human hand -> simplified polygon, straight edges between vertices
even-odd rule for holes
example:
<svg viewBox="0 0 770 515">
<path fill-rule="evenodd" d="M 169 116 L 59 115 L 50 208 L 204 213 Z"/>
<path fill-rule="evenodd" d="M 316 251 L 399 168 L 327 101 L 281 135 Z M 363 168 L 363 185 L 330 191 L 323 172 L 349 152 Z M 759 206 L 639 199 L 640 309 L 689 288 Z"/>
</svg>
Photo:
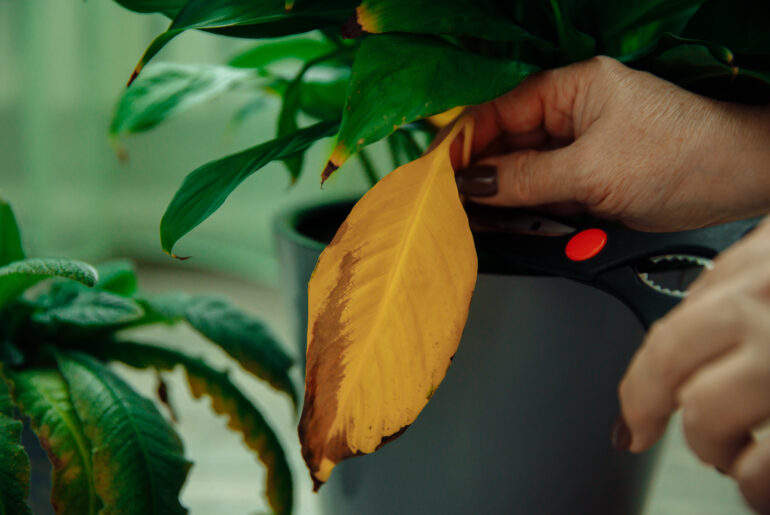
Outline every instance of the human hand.
<svg viewBox="0 0 770 515">
<path fill-rule="evenodd" d="M 700 97 L 652 75 L 628 68 L 612 58 L 598 57 L 588 61 L 536 74 L 503 97 L 468 110 L 475 122 L 472 150 L 474 165 L 457 172 L 458 188 L 473 201 L 493 205 L 530 206 L 553 204 L 578 206 L 600 217 L 618 220 L 634 229 L 656 231 L 689 229 L 765 213 L 770 209 L 770 108 L 740 106 Z M 460 144 L 453 145 L 453 164 L 459 163 Z"/>
<path fill-rule="evenodd" d="M 699 458 L 735 478 L 747 502 L 760 513 L 770 513 L 770 438 L 756 439 L 753 432 L 770 421 L 770 218 L 717 258 L 713 270 L 707 272 L 694 283 L 687 298 L 651 328 L 642 346 L 636 354 L 619 388 L 622 413 L 627 425 L 616 428 L 615 443 L 622 442 L 633 452 L 645 451 L 660 438 L 673 411 L 681 407 L 684 433 L 688 444 Z"/>
</svg>

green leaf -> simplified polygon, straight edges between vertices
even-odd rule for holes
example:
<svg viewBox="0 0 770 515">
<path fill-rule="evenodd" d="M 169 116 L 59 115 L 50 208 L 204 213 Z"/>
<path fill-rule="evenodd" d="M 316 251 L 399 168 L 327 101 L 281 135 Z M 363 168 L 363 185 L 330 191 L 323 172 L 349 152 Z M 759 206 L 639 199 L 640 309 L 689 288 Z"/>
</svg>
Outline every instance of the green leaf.
<svg viewBox="0 0 770 515">
<path fill-rule="evenodd" d="M 752 70 L 737 67 L 732 63 L 731 54 L 728 49 L 712 43 L 691 42 L 681 44 L 660 53 L 651 64 L 650 69 L 655 74 L 681 86 L 705 95 L 726 100 L 743 102 L 766 103 L 770 97 L 770 71 Z"/>
<path fill-rule="evenodd" d="M 101 504 L 95 489 L 90 445 L 72 405 L 67 384 L 57 371 L 49 369 L 29 369 L 22 372 L 7 374 L 13 385 L 14 397 L 21 412 L 30 418 L 31 425 L 48 455 L 53 467 L 51 502 L 58 515 L 91 515 L 96 514 Z"/>
<path fill-rule="evenodd" d="M 177 499 L 191 464 L 184 457 L 183 446 L 178 436 L 151 401 L 141 396 L 103 364 L 89 356 L 79 352 L 56 353 L 57 361 L 62 374 L 68 383 L 73 404 L 93 449 L 93 466 L 96 474 L 95 487 L 104 504 L 101 514 L 142 515 L 169 515 L 187 513 Z"/>
<path fill-rule="evenodd" d="M 0 376 L 0 515 L 31 515 L 31 511 L 25 502 L 29 494 L 30 472 L 29 458 L 21 444 L 22 423 L 13 418 L 14 405 L 6 382 Z"/>
<path fill-rule="evenodd" d="M 707 0 L 629 0 L 622 2 L 598 2 L 594 11 L 596 16 L 596 23 L 599 28 L 603 40 L 607 41 L 644 26 L 650 23 L 677 17 L 683 14 L 687 16 L 691 15 L 697 7 Z"/>
<path fill-rule="evenodd" d="M 226 28 L 234 35 L 245 37 L 273 37 L 289 35 L 341 24 L 352 14 L 357 1 L 351 0 L 306 0 L 288 12 L 282 2 L 274 0 L 256 2 L 252 0 L 190 0 L 176 16 L 167 31 L 157 37 L 148 48 L 135 69 L 134 77 L 138 74 L 146 63 L 175 36 L 186 30 Z"/>
<path fill-rule="evenodd" d="M 117 342 L 112 345 L 99 346 L 97 353 L 104 359 L 117 360 L 134 367 L 171 370 L 177 365 L 182 365 L 185 369 L 192 393 L 197 399 L 207 394 L 212 400 L 212 408 L 216 413 L 228 416 L 230 428 L 241 433 L 247 446 L 254 451 L 267 470 L 266 494 L 272 508 L 279 514 L 291 514 L 293 495 L 292 476 L 281 445 L 275 433 L 254 404 L 231 382 L 226 373 L 213 370 L 204 362 L 174 350 L 148 345 L 126 342 Z"/>
<path fill-rule="evenodd" d="M 595 55 L 596 47 L 596 42 L 594 38 L 587 34 L 577 29 L 570 18 L 568 11 L 564 10 L 560 5 L 566 2 L 559 0 L 550 0 L 559 41 L 559 60 L 561 64 L 566 64 L 583 60 Z"/>
<path fill-rule="evenodd" d="M 114 0 L 119 4 L 125 8 L 140 13 L 161 13 L 172 18 L 184 7 L 188 0 Z"/>
<path fill-rule="evenodd" d="M 277 137 L 281 137 L 295 132 L 298 128 L 297 117 L 302 106 L 302 91 L 304 87 L 303 81 L 306 74 L 318 65 L 335 58 L 350 53 L 348 47 L 332 51 L 307 62 L 287 85 L 283 93 L 282 107 L 278 117 L 277 132 Z M 282 160 L 290 173 L 291 178 L 294 183 L 300 175 L 303 163 L 303 154 L 299 153 Z M 341 115 L 341 110 L 334 115 L 332 119 L 336 119 Z"/>
<path fill-rule="evenodd" d="M 170 203 L 161 221 L 161 240 L 163 249 L 170 254 L 174 245 L 180 238 L 202 222 L 220 207 L 230 193 L 245 179 L 271 161 L 285 158 L 305 150 L 317 140 L 334 134 L 338 127 L 338 122 L 321 122 L 315 125 L 299 130 L 292 134 L 266 142 L 225 158 L 205 164 L 188 175 Z"/>
<path fill-rule="evenodd" d="M 319 120 L 336 120 L 342 118 L 348 81 L 350 76 L 350 70 L 341 68 L 321 67 L 309 71 L 306 75 L 300 91 L 300 109 L 305 113 Z"/>
<path fill-rule="evenodd" d="M 337 145 L 324 172 L 325 179 L 350 156 L 366 146 L 387 136 L 400 126 L 418 119 L 461 105 L 478 104 L 492 99 L 510 90 L 537 68 L 521 62 L 486 58 L 454 47 L 438 39 L 418 36 L 389 34 L 367 37 L 363 42 L 354 63 Z"/>
<path fill-rule="evenodd" d="M 265 42 L 238 55 L 231 59 L 228 64 L 233 67 L 244 68 L 263 69 L 274 63 L 287 59 L 294 59 L 304 61 L 310 61 L 330 52 L 337 47 L 325 40 L 312 39 L 308 37 L 294 37 L 275 41 Z"/>
<path fill-rule="evenodd" d="M 487 0 L 456 0 L 452 1 L 420 0 L 364 0 L 356 10 L 356 20 L 364 32 L 378 34 L 392 32 L 399 32 L 419 34 L 464 36 L 499 41 L 511 41 L 526 42 L 549 54 L 554 50 L 553 45 L 544 39 L 534 36 L 503 14 L 498 3 Z"/>
<path fill-rule="evenodd" d="M 74 280 L 89 286 L 94 286 L 98 280 L 97 271 L 90 265 L 79 261 L 62 259 L 26 259 L 0 267 L 0 310 L 16 298 L 28 288 L 37 283 L 47 278 L 58 277 Z"/>
<path fill-rule="evenodd" d="M 128 260 L 115 260 L 99 264 L 96 268 L 99 278 L 96 288 L 124 296 L 130 296 L 137 292 L 137 281 L 135 268 L 133 263 Z"/>
<path fill-rule="evenodd" d="M 189 294 L 178 292 L 164 292 L 166 293 L 139 296 L 137 300 L 144 309 L 147 314 L 156 316 L 160 321 L 171 322 L 182 320 L 185 316 L 191 298 Z"/>
<path fill-rule="evenodd" d="M 247 370 L 256 376 L 268 382 L 275 388 L 288 394 L 296 407 L 298 403 L 297 392 L 289 376 L 289 370 L 292 366 L 292 360 L 263 324 L 257 319 L 234 306 L 226 299 L 215 297 L 198 297 L 191 300 L 186 311 L 186 317 L 191 326 L 220 347 L 243 366 Z"/>
<path fill-rule="evenodd" d="M 144 311 L 141 306 L 134 301 L 105 291 L 84 290 L 80 292 L 66 303 L 53 307 L 45 312 L 37 313 L 33 318 L 36 322 L 46 324 L 54 323 L 72 325 L 88 328 L 97 328 L 115 326 L 132 322 L 143 317 Z"/>
<path fill-rule="evenodd" d="M 239 84 L 254 79 L 254 73 L 230 67 L 198 64 L 159 63 L 147 68 L 140 78 L 124 91 L 117 104 L 110 128 L 110 134 L 114 136 L 145 131 L 151 129 L 166 119 L 223 94 Z"/>
<path fill-rule="evenodd" d="M 12 262 L 22 260 L 25 258 L 19 229 L 13 212 L 9 204 L 0 197 L 0 266 L 6 265 Z"/>
</svg>

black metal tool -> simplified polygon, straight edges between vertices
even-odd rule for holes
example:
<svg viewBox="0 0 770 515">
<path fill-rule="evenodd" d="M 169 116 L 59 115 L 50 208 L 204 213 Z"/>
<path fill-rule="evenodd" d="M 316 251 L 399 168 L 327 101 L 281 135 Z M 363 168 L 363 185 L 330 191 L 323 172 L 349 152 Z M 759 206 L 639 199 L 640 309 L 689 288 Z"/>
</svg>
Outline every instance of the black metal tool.
<svg viewBox="0 0 770 515">
<path fill-rule="evenodd" d="M 656 233 L 633 231 L 614 224 L 584 217 L 573 219 L 554 217 L 519 209 L 507 209 L 472 206 L 468 210 L 480 259 L 488 271 L 501 274 L 532 273 L 565 277 L 597 287 L 616 297 L 629 307 L 646 328 L 663 316 L 686 296 L 686 284 L 671 286 L 657 282 L 656 277 L 673 273 L 685 281 L 691 269 L 711 268 L 713 260 L 719 253 L 740 239 L 757 225 L 759 217 L 696 230 L 665 233 Z"/>
</svg>

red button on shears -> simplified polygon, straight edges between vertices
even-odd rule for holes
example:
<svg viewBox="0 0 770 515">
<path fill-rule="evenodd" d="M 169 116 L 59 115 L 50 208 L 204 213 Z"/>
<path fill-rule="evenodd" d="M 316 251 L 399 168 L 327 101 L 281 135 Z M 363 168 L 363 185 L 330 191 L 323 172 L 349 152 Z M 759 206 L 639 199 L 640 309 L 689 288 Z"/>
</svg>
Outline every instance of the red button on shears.
<svg viewBox="0 0 770 515">
<path fill-rule="evenodd" d="M 565 249 L 565 253 L 568 258 L 573 261 L 585 261 L 597 255 L 605 247 L 607 240 L 607 235 L 602 229 L 593 228 L 579 232 L 572 237 L 567 244 Z"/>
</svg>

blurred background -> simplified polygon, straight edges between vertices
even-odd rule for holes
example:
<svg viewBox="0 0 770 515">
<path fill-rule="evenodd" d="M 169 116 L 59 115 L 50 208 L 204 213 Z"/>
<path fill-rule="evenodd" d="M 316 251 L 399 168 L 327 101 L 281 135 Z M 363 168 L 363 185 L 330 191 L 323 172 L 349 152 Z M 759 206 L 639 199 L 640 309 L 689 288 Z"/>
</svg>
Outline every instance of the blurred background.
<svg viewBox="0 0 770 515">
<path fill-rule="evenodd" d="M 356 161 L 349 163 L 321 191 L 318 177 L 331 148 L 331 139 L 314 146 L 306 157 L 304 174 L 293 187 L 282 164 L 272 163 L 244 182 L 218 212 L 178 243 L 177 254 L 195 256 L 187 262 L 173 261 L 161 251 L 158 229 L 161 216 L 184 177 L 199 165 L 274 137 L 279 103 L 270 99 L 236 128 L 231 125 L 233 115 L 253 97 L 236 91 L 179 115 L 151 131 L 123 139 L 129 160 L 121 164 L 107 136 L 115 104 L 133 68 L 149 42 L 166 27 L 169 21 L 158 15 L 137 15 L 108 0 L 0 0 L 0 192 L 15 208 L 31 256 L 64 256 L 93 262 L 121 255 L 139 262 L 140 285 L 148 290 L 214 291 L 230 296 L 238 305 L 261 316 L 285 343 L 293 340 L 281 299 L 271 224 L 276 213 L 287 206 L 360 195 L 368 184 Z M 256 513 L 264 511 L 262 470 L 234 433 L 224 432 L 225 420 L 212 416 L 204 403 L 191 401 L 184 391 L 182 374 L 177 370 L 170 383 L 172 397 L 180 413 L 179 430 L 195 465 L 181 497 L 193 514 L 222 513 Z M 687 451 L 678 425 L 668 440 L 647 512 L 658 514 L 732 514 L 747 513 L 732 482 L 703 467 Z M 294 465 L 299 514 L 315 513 L 310 483 L 300 457 L 295 429 L 296 419 L 285 399 L 238 370 L 223 356 L 185 328 L 170 329 L 154 327 L 146 336 L 175 343 L 232 370 L 234 380 L 244 387 L 278 429 Z M 188 31 L 168 45 L 155 61 L 220 64 L 257 43 Z M 119 369 L 142 393 L 153 395 L 154 375 Z M 388 170 L 391 162 L 375 147 L 373 156 L 381 174 Z"/>
<path fill-rule="evenodd" d="M 129 159 L 121 164 L 108 140 L 109 123 L 117 100 L 138 59 L 151 40 L 168 26 L 168 20 L 160 15 L 141 15 L 125 10 L 113 1 L 0 0 L 0 188 L 18 213 L 32 255 L 61 255 L 93 260 L 112 255 L 123 255 L 173 265 L 161 249 L 158 232 L 160 217 L 185 176 L 201 164 L 273 138 L 279 105 L 277 99 L 269 99 L 235 128 L 231 119 L 254 95 L 235 91 L 176 116 L 151 131 L 122 138 Z M 225 270 L 275 287 L 276 269 L 270 226 L 273 215 L 283 206 L 321 198 L 330 200 L 362 193 L 367 184 L 355 162 L 348 165 L 320 190 L 320 173 L 331 148 L 331 138 L 313 147 L 305 161 L 305 172 L 292 188 L 282 163 L 271 163 L 239 186 L 220 211 L 181 241 L 175 252 L 196 257 L 184 266 Z M 166 47 L 155 61 L 220 64 L 257 43 L 189 30 Z"/>
</svg>

